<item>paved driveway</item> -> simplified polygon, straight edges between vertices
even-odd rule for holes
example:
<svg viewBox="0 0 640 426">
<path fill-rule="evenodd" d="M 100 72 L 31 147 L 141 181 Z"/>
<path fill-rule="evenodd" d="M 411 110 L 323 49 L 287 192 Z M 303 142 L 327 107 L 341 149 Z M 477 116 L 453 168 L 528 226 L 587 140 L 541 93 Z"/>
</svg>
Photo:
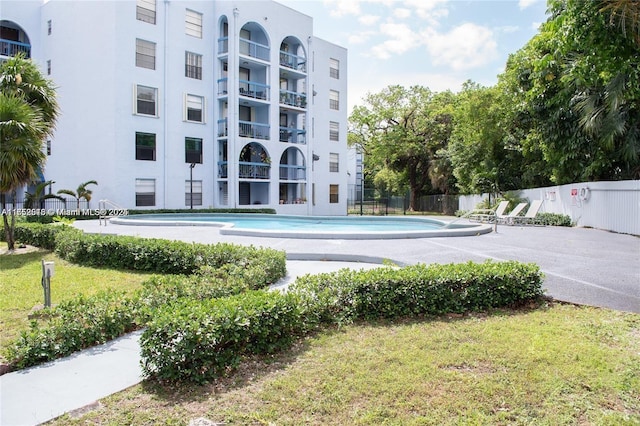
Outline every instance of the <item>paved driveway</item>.
<svg viewBox="0 0 640 426">
<path fill-rule="evenodd" d="M 498 226 L 498 232 L 470 237 L 446 237 L 388 240 L 331 240 L 245 237 L 221 235 L 215 227 L 169 226 L 133 226 L 117 225 L 99 226 L 98 221 L 76 221 L 75 226 L 88 232 L 120 234 L 172 239 L 199 243 L 231 242 L 239 244 L 269 247 L 285 251 L 289 260 L 381 262 L 384 258 L 400 264 L 431 263 L 446 263 L 472 261 L 480 262 L 488 259 L 533 262 L 539 265 L 546 276 L 544 284 L 548 295 L 563 301 L 640 313 L 640 237 L 586 228 Z M 317 262 L 309 262 L 308 273 L 326 269 L 326 265 L 320 269 Z"/>
</svg>

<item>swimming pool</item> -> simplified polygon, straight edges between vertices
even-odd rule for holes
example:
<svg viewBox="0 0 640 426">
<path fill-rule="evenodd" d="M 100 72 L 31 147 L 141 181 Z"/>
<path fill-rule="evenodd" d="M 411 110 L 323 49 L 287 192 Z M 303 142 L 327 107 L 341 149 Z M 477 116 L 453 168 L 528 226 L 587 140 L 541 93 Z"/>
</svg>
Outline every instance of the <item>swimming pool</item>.
<svg viewBox="0 0 640 426">
<path fill-rule="evenodd" d="M 148 214 L 125 216 L 110 219 L 111 223 L 123 225 L 167 226 L 210 226 L 219 228 L 219 233 L 223 235 L 234 235 L 262 237 L 327 239 L 388 239 L 478 235 L 491 232 L 491 226 L 480 224 L 449 224 L 443 221 L 418 217 L 394 216 L 377 217 L 365 216 L 295 216 L 287 215 L 230 213 L 226 214 L 187 213 L 185 214 Z"/>
</svg>

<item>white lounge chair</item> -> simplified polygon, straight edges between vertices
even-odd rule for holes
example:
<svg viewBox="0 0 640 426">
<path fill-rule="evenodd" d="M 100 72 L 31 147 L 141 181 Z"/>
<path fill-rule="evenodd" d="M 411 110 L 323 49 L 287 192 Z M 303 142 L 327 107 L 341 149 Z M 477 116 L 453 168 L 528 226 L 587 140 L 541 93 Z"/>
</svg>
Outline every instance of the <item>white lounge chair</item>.
<svg viewBox="0 0 640 426">
<path fill-rule="evenodd" d="M 527 203 L 519 203 L 508 215 L 504 215 L 500 217 L 497 217 L 498 223 L 507 224 L 513 224 L 513 220 L 522 212 L 527 205 Z"/>
<path fill-rule="evenodd" d="M 488 209 L 483 209 L 475 210 L 469 215 L 468 220 L 476 222 L 492 222 L 496 218 L 505 217 L 504 213 L 509 204 L 509 201 L 501 201 L 497 207 L 495 211 Z"/>
<path fill-rule="evenodd" d="M 527 211 L 524 216 L 518 216 L 513 218 L 513 224 L 532 224 L 535 222 L 535 218 L 543 203 L 543 200 L 534 200 L 529 207 Z"/>
</svg>

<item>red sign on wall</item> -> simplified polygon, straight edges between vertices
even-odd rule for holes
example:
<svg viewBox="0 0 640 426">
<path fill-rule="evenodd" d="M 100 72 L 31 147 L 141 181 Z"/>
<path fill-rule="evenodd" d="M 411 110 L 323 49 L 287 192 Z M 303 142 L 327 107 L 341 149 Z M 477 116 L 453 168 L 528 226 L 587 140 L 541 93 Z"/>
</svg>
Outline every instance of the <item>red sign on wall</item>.
<svg viewBox="0 0 640 426">
<path fill-rule="evenodd" d="M 571 196 L 577 196 L 578 194 L 578 189 L 572 188 L 571 191 Z"/>
</svg>

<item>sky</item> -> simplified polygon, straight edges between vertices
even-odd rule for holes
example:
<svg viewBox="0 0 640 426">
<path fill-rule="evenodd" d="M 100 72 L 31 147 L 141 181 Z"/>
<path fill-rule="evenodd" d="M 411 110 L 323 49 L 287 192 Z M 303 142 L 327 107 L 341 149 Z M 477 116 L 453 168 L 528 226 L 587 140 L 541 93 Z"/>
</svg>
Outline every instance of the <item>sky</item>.
<svg viewBox="0 0 640 426">
<path fill-rule="evenodd" d="M 539 25 L 547 20 L 545 0 L 276 0 L 280 3 L 312 17 L 314 24 L 314 35 L 348 49 L 348 102 L 349 114 L 355 105 L 362 105 L 366 93 L 377 93 L 389 85 L 398 84 L 406 87 L 421 85 L 437 92 L 448 90 L 459 91 L 463 83 L 469 79 L 486 86 L 495 85 L 498 76 L 504 69 L 508 56 L 523 47 L 538 31 Z"/>
</svg>

